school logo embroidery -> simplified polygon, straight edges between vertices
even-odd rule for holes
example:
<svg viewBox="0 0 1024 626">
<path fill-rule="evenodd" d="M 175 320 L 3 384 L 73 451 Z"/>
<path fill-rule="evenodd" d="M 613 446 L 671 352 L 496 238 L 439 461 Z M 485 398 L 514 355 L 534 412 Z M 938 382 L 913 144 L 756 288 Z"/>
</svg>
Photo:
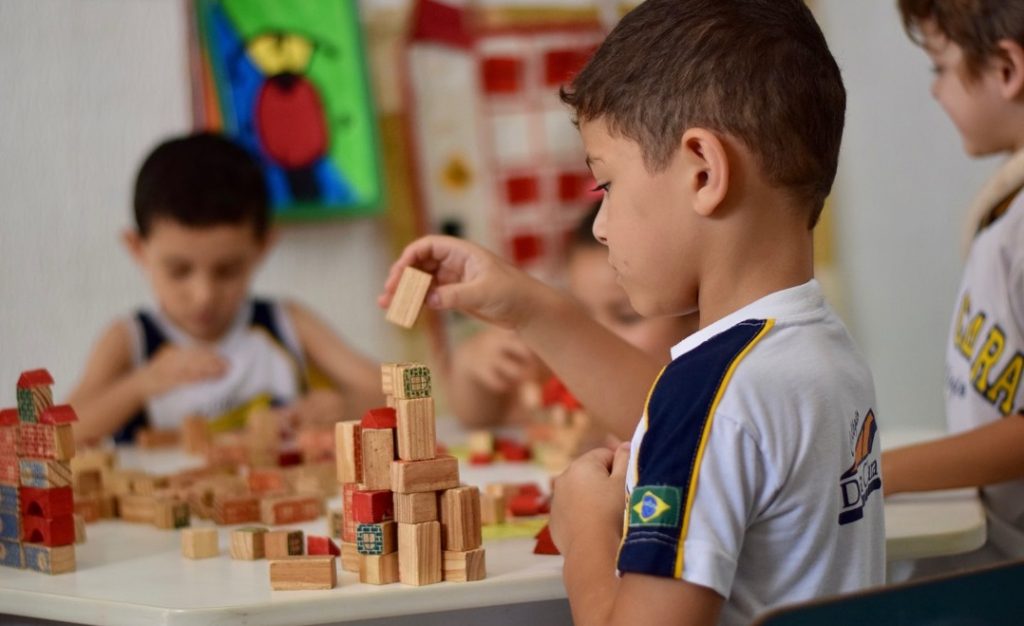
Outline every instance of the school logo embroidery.
<svg viewBox="0 0 1024 626">
<path fill-rule="evenodd" d="M 629 526 L 678 526 L 681 508 L 681 491 L 678 487 L 666 486 L 637 486 L 631 494 L 629 508 Z"/>
<path fill-rule="evenodd" d="M 873 411 L 868 410 L 858 431 L 855 420 L 850 435 L 856 433 L 856 441 L 853 447 L 853 462 L 850 468 L 841 475 L 839 485 L 843 507 L 838 518 L 838 522 L 841 526 L 863 518 L 863 508 L 870 494 L 881 488 L 882 482 L 879 474 L 878 459 L 870 457 L 877 437 L 878 426 Z"/>
</svg>

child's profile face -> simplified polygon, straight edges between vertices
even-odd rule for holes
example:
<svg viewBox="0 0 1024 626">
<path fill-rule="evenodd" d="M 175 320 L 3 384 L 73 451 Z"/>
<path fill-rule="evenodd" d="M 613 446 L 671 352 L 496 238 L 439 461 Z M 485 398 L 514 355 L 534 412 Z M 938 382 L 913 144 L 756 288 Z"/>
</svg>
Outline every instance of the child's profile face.
<svg viewBox="0 0 1024 626">
<path fill-rule="evenodd" d="M 991 67 L 984 68 L 978 76 L 971 78 L 966 71 L 963 49 L 943 34 L 933 20 L 923 20 L 920 25 L 924 48 L 932 62 L 934 78 L 931 89 L 932 94 L 956 127 L 962 139 L 965 152 L 975 157 L 1014 149 L 1012 143 L 1007 140 L 1005 127 L 1000 122 L 1006 101 L 1000 95 L 999 71 Z"/>
<path fill-rule="evenodd" d="M 602 119 L 581 122 L 580 129 L 592 174 L 605 195 L 593 228 L 595 237 L 608 247 L 608 261 L 634 309 L 645 317 L 676 316 L 695 311 L 697 290 L 695 252 L 700 249 L 692 209 L 694 191 L 686 188 L 686 177 L 679 175 L 679 154 L 662 172 L 650 173 L 645 166 L 640 146 L 629 138 L 611 134 Z"/>
<path fill-rule="evenodd" d="M 220 339 L 230 327 L 247 296 L 252 275 L 267 248 L 266 242 L 259 240 L 251 224 L 229 224 L 206 227 L 185 226 L 170 219 L 163 218 L 154 221 L 145 239 L 134 231 L 126 235 L 126 241 L 134 257 L 146 273 L 163 312 L 178 326 L 198 341 L 211 342 Z"/>
<path fill-rule="evenodd" d="M 568 266 L 569 290 L 591 317 L 623 339 L 661 361 L 667 361 L 670 348 L 695 329 L 697 320 L 675 317 L 644 318 L 634 310 L 626 293 L 617 281 L 615 272 L 609 264 L 607 250 L 597 246 L 578 246 L 570 254 Z"/>
</svg>

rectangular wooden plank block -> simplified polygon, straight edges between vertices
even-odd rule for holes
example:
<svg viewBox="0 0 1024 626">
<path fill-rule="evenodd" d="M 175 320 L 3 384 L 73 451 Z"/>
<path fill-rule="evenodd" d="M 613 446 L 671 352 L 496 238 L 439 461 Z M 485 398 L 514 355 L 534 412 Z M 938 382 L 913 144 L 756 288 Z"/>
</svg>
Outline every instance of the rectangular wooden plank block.
<svg viewBox="0 0 1024 626">
<path fill-rule="evenodd" d="M 302 530 L 275 530 L 266 532 L 264 539 L 264 554 L 269 559 L 282 558 L 284 557 L 303 554 L 304 542 L 304 534 Z"/>
<path fill-rule="evenodd" d="M 467 551 L 443 551 L 443 576 L 445 581 L 458 582 L 465 582 L 483 580 L 486 576 L 485 551 L 482 547 Z"/>
<path fill-rule="evenodd" d="M 344 571 L 356 573 L 360 572 L 360 564 L 361 556 L 358 551 L 358 547 L 355 543 L 341 542 L 339 548 L 341 552 L 341 567 Z"/>
<path fill-rule="evenodd" d="M 391 465 L 394 458 L 394 431 L 390 429 L 362 429 L 361 433 L 362 443 L 362 474 L 361 489 L 370 491 L 391 489 Z"/>
<path fill-rule="evenodd" d="M 442 559 L 440 539 L 440 522 L 435 521 L 416 524 L 398 524 L 399 579 L 401 583 L 416 586 L 436 583 L 442 581 Z"/>
<path fill-rule="evenodd" d="M 384 555 L 361 555 L 359 559 L 359 578 L 362 583 L 378 585 L 391 584 L 399 581 L 398 552 L 392 552 Z"/>
<path fill-rule="evenodd" d="M 408 493 L 430 491 L 437 491 L 457 487 L 459 483 L 458 461 L 453 456 L 445 455 L 426 460 L 416 461 L 409 461 L 395 460 L 391 466 L 391 489 L 397 493 Z"/>
<path fill-rule="evenodd" d="M 386 315 L 388 321 L 406 328 L 411 328 L 417 319 L 432 280 L 432 275 L 416 268 L 408 266 L 403 271 Z"/>
<path fill-rule="evenodd" d="M 201 559 L 214 557 L 219 554 L 219 545 L 218 532 L 216 528 L 204 527 L 200 528 L 186 528 L 181 531 L 181 544 L 183 556 L 190 559 Z"/>
<path fill-rule="evenodd" d="M 323 508 L 323 502 L 321 498 L 315 496 L 294 495 L 266 498 L 261 501 L 261 522 L 268 525 L 282 525 L 314 520 L 321 515 Z"/>
<path fill-rule="evenodd" d="M 22 486 L 47 489 L 49 488 L 71 486 L 71 472 L 70 462 L 44 459 L 20 458 L 20 476 Z"/>
<path fill-rule="evenodd" d="M 232 559 L 241 560 L 255 560 L 264 558 L 265 554 L 265 540 L 268 529 L 261 527 L 243 527 L 232 531 L 230 545 L 230 555 Z"/>
<path fill-rule="evenodd" d="M 432 397 L 424 398 L 400 398 L 396 400 L 398 452 L 398 458 L 405 460 L 420 460 L 431 459 L 436 456 L 436 440 L 434 402 Z"/>
<path fill-rule="evenodd" d="M 304 590 L 333 589 L 337 584 L 336 557 L 318 555 L 316 556 L 297 556 L 283 559 L 271 560 L 269 569 L 271 586 L 273 590 Z"/>
<path fill-rule="evenodd" d="M 477 549 L 481 543 L 481 517 L 479 489 L 474 486 L 464 486 L 443 491 L 440 498 L 442 537 L 442 546 L 446 550 L 461 552 Z"/>
<path fill-rule="evenodd" d="M 394 493 L 393 499 L 394 503 L 394 518 L 396 522 L 401 523 L 413 524 L 438 520 L 438 499 L 435 492 L 414 492 L 412 493 Z"/>
<path fill-rule="evenodd" d="M 395 551 L 397 547 L 396 534 L 396 524 L 393 520 L 374 524 L 359 524 L 357 528 L 357 549 L 360 554 L 385 554 Z"/>
<path fill-rule="evenodd" d="M 359 420 L 338 422 L 335 426 L 335 439 L 337 474 L 337 483 L 359 483 L 362 479 L 362 450 L 361 427 Z"/>
</svg>

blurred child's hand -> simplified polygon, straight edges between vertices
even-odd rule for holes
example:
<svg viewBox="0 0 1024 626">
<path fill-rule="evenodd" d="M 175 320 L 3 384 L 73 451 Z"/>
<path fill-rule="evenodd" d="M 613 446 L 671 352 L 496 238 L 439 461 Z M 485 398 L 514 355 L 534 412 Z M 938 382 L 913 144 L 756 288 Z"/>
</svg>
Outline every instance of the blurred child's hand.
<svg viewBox="0 0 1024 626">
<path fill-rule="evenodd" d="M 463 344 L 456 353 L 456 367 L 465 370 L 468 378 L 492 393 L 503 394 L 517 390 L 522 383 L 535 378 L 539 368 L 539 362 L 532 352 L 519 337 L 512 332 L 502 329 L 486 329 L 479 332 Z"/>
<path fill-rule="evenodd" d="M 287 423 L 294 428 L 305 426 L 323 426 L 333 424 L 344 419 L 345 407 L 344 398 L 339 392 L 329 389 L 317 389 L 311 391 L 291 405 L 283 410 Z"/>
<path fill-rule="evenodd" d="M 183 385 L 221 377 L 227 372 L 228 362 L 214 350 L 203 347 L 183 347 L 167 345 L 158 351 L 150 361 L 139 371 L 143 394 L 148 398 L 159 395 Z"/>
<path fill-rule="evenodd" d="M 435 282 L 427 298 L 427 305 L 439 309 L 457 309 L 482 320 L 506 328 L 518 328 L 526 321 L 533 308 L 533 296 L 540 283 L 483 248 L 458 238 L 434 235 L 421 238 L 409 244 L 391 268 L 385 284 L 385 292 L 377 299 L 382 308 L 390 304 L 403 269 L 410 265 L 434 274 Z"/>
<path fill-rule="evenodd" d="M 550 525 L 551 534 L 556 546 L 563 555 L 568 554 L 572 546 L 572 542 L 581 538 L 585 541 L 597 534 L 612 532 L 621 537 L 625 500 L 625 479 L 629 458 L 629 444 L 622 444 L 614 452 L 606 448 L 597 448 L 579 457 L 554 483 Z"/>
</svg>

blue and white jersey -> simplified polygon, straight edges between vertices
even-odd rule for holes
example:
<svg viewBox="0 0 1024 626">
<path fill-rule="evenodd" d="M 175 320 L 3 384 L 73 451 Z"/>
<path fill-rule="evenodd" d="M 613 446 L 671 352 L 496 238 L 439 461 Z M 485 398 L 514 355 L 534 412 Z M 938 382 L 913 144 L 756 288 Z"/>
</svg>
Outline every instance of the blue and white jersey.
<svg viewBox="0 0 1024 626">
<path fill-rule="evenodd" d="M 721 624 L 745 624 L 770 607 L 885 583 L 884 526 L 875 395 L 871 374 L 840 320 L 825 302 L 817 281 L 768 295 L 686 338 L 672 350 L 673 361 L 664 369 L 653 386 L 632 442 L 624 536 L 618 559 L 619 571 L 677 578 L 711 588 L 726 598 Z"/>
</svg>

